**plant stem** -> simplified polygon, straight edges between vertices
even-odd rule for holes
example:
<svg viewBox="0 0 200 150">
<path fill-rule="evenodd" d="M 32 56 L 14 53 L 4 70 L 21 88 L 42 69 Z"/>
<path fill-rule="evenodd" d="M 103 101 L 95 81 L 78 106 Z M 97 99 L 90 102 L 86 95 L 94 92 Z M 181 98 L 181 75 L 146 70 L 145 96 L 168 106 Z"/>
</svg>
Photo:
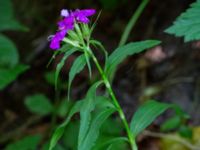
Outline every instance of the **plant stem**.
<svg viewBox="0 0 200 150">
<path fill-rule="evenodd" d="M 200 149 L 197 145 L 196 147 L 193 143 L 188 142 L 188 140 L 184 140 L 186 139 L 180 137 L 180 136 L 172 134 L 167 134 L 154 132 L 146 130 L 144 132 L 143 130 L 143 135 L 152 137 L 156 138 L 160 138 L 167 139 L 180 143 L 186 147 L 192 150 L 200 150 Z"/>
<path fill-rule="evenodd" d="M 138 19 L 142 13 L 147 4 L 148 4 L 149 0 L 143 0 L 137 9 L 132 16 L 125 29 L 121 37 L 119 44 L 119 46 L 121 46 L 125 44 L 127 40 L 132 28 L 133 28 L 136 23 Z"/>
<path fill-rule="evenodd" d="M 51 126 L 50 133 L 52 133 L 54 131 L 57 119 L 57 111 L 59 106 L 60 98 L 60 93 L 57 89 L 56 91 L 55 98 L 55 103 L 54 104 L 55 108 L 52 114 L 51 122 Z"/>
<path fill-rule="evenodd" d="M 101 67 L 98 61 L 92 52 L 90 48 L 87 48 L 89 53 L 93 60 L 99 72 L 100 73 L 106 87 L 109 93 L 109 95 L 110 95 L 115 106 L 121 119 L 123 123 L 128 136 L 131 147 L 132 150 L 137 150 L 137 146 L 135 142 L 135 140 L 132 135 L 127 121 L 125 117 L 124 113 L 116 98 L 107 77 L 105 74 L 105 73 Z"/>
</svg>

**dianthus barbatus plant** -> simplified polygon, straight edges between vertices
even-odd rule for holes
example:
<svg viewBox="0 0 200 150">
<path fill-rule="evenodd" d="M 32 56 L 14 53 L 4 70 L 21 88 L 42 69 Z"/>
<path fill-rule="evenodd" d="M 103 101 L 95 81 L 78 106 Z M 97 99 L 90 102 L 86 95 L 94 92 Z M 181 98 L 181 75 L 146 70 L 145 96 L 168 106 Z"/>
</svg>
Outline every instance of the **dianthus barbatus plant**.
<svg viewBox="0 0 200 150">
<path fill-rule="evenodd" d="M 57 127 L 51 139 L 49 150 L 52 150 L 58 141 L 62 136 L 72 116 L 76 113 L 80 113 L 80 123 L 77 146 L 77 150 L 106 149 L 115 142 L 118 141 L 128 142 L 132 150 L 137 150 L 136 139 L 137 135 L 153 122 L 154 119 L 167 109 L 174 107 L 170 104 L 165 104 L 152 100 L 150 100 L 138 109 L 132 118 L 130 125 L 127 121 L 123 111 L 117 99 L 111 86 L 111 81 L 118 66 L 127 56 L 139 53 L 147 49 L 158 45 L 161 41 L 153 40 L 149 40 L 137 42 L 132 42 L 117 48 L 109 55 L 102 44 L 98 41 L 91 38 L 91 34 L 95 26 L 95 22 L 91 27 L 89 18 L 97 12 L 93 9 L 89 9 L 70 11 L 63 9 L 61 12 L 62 19 L 58 22 L 58 31 L 51 37 L 50 46 L 51 49 L 55 50 L 54 59 L 57 54 L 63 54 L 60 62 L 57 66 L 56 71 L 55 85 L 57 85 L 57 80 L 59 73 L 64 65 L 66 59 L 75 52 L 79 52 L 80 55 L 78 56 L 71 67 L 69 74 L 68 89 L 68 100 L 70 96 L 69 93 L 72 81 L 76 75 L 82 71 L 87 64 L 89 72 L 91 78 L 92 74 L 91 63 L 94 63 L 100 75 L 100 79 L 90 87 L 85 97 L 81 100 L 75 102 L 75 103 L 69 112 L 65 121 Z M 100 133 L 100 128 L 104 121 L 115 112 L 118 113 L 128 137 L 113 137 L 107 141 L 105 141 L 99 146 L 95 145 Z M 104 66 L 102 68 L 92 49 L 95 48 L 104 54 L 105 58 Z M 106 87 L 105 94 L 100 96 L 96 94 L 96 89 L 102 84 Z"/>
</svg>

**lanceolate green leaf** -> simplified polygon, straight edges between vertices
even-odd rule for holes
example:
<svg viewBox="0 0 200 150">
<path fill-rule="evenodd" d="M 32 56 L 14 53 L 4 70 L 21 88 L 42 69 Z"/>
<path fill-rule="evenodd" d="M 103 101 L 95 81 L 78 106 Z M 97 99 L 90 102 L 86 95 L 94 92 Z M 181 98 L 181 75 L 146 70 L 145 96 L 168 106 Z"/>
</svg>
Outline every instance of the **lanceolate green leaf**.
<svg viewBox="0 0 200 150">
<path fill-rule="evenodd" d="M 3 67 L 7 68 L 11 68 L 15 66 L 18 62 L 19 60 L 19 56 L 16 48 L 13 42 L 5 36 L 0 34 L 0 68 Z"/>
<path fill-rule="evenodd" d="M 107 63 L 108 55 L 107 51 L 106 50 L 102 44 L 102 43 L 96 40 L 90 40 L 90 43 L 97 48 L 98 48 L 104 53 L 105 57 L 105 65 Z"/>
<path fill-rule="evenodd" d="M 121 142 L 127 142 L 128 144 L 129 141 L 127 137 L 114 137 L 110 139 L 109 139 L 104 142 L 103 142 L 97 146 L 96 145 L 95 150 L 98 150 L 108 145 L 109 145 Z"/>
<path fill-rule="evenodd" d="M 13 68 L 9 69 L 5 69 L 1 68 L 3 69 L 0 68 L 0 90 L 2 90 L 4 88 L 18 77 L 18 76 L 29 68 L 27 65 L 20 64 L 18 65 L 17 65 Z"/>
<path fill-rule="evenodd" d="M 87 65 L 89 73 L 89 77 L 91 78 L 92 76 L 92 72 L 90 60 L 90 57 L 86 51 L 84 51 L 85 58 Z"/>
<path fill-rule="evenodd" d="M 71 118 L 75 113 L 79 112 L 83 104 L 83 100 L 79 101 L 77 101 L 71 109 L 66 119 L 61 125 L 56 128 L 55 132 L 54 132 L 50 142 L 49 150 L 52 150 L 54 148 L 58 141 L 62 136 L 65 130 L 65 128 L 68 124 L 71 119 Z"/>
<path fill-rule="evenodd" d="M 198 0 L 194 3 L 190 5 L 192 6 L 190 8 L 185 11 L 187 12 L 182 13 L 175 21 L 172 26 L 171 26 L 167 29 L 164 31 L 170 34 L 174 34 L 174 35 L 179 37 L 184 36 L 184 41 L 186 42 L 194 40 L 199 40 L 200 38 L 200 30 L 199 25 L 200 27 L 200 0 Z"/>
<path fill-rule="evenodd" d="M 73 80 L 76 75 L 77 74 L 81 72 L 84 68 L 86 64 L 86 59 L 84 55 L 82 55 L 78 57 L 74 62 L 70 70 L 69 75 L 68 90 L 68 97 L 69 99 L 70 92 L 70 88 Z"/>
<path fill-rule="evenodd" d="M 55 83 L 55 87 L 57 90 L 58 86 L 58 78 L 61 70 L 64 65 L 66 60 L 70 55 L 76 51 L 77 50 L 73 48 L 65 52 L 63 57 L 59 64 L 58 64 L 56 68 Z"/>
<path fill-rule="evenodd" d="M 165 111 L 170 108 L 174 108 L 173 107 L 171 104 L 161 103 L 156 101 L 150 100 L 149 101 L 145 103 L 141 106 L 138 109 L 135 113 L 131 121 L 130 128 L 133 135 L 135 137 L 148 126 L 160 115 Z"/>
<path fill-rule="evenodd" d="M 160 41 L 154 40 L 145 40 L 147 41 L 136 42 L 130 43 L 126 45 L 120 47 L 115 50 L 108 58 L 108 60 L 106 66 L 106 73 L 109 78 L 113 78 L 112 77 L 116 70 L 118 65 L 128 56 L 139 53 L 147 49 L 157 45 L 160 44 Z"/>
<path fill-rule="evenodd" d="M 99 135 L 99 131 L 101 126 L 106 119 L 113 113 L 116 111 L 114 108 L 107 108 L 103 110 L 98 114 L 97 115 L 92 121 L 88 132 L 82 143 L 79 147 L 78 150 L 91 150 L 95 143 Z"/>
<path fill-rule="evenodd" d="M 88 91 L 82 107 L 80 113 L 80 126 L 78 138 L 78 148 L 79 150 L 81 146 L 82 147 L 83 140 L 84 140 L 88 131 L 91 119 L 91 112 L 95 107 L 96 91 L 97 87 L 103 82 L 100 81 L 98 82 L 93 85 L 92 86 Z"/>
</svg>

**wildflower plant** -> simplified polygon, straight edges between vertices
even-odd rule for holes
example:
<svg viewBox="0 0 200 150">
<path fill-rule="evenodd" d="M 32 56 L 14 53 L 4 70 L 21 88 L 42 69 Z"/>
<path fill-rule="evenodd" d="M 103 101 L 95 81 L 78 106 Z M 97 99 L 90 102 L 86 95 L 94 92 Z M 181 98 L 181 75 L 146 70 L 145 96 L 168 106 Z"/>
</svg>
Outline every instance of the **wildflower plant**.
<svg viewBox="0 0 200 150">
<path fill-rule="evenodd" d="M 50 48 L 55 51 L 52 58 L 55 58 L 59 54 L 64 54 L 56 69 L 56 75 L 55 80 L 56 88 L 57 90 L 57 82 L 59 74 L 67 58 L 72 54 L 79 51 L 79 55 L 74 62 L 70 69 L 68 83 L 68 99 L 70 99 L 70 87 L 75 76 L 79 73 L 87 66 L 90 78 L 92 74 L 91 64 L 94 64 L 100 75 L 100 79 L 90 87 L 84 98 L 75 102 L 64 122 L 56 128 L 51 138 L 49 150 L 52 150 L 62 136 L 72 116 L 78 112 L 80 115 L 80 124 L 78 138 L 77 149 L 80 150 L 101 149 L 94 146 L 99 136 L 101 126 L 108 117 L 117 112 L 123 124 L 127 136 L 116 137 L 102 144 L 101 148 L 106 149 L 116 141 L 123 141 L 127 142 L 132 150 L 137 150 L 136 140 L 137 136 L 161 114 L 166 110 L 170 108 L 175 109 L 177 113 L 181 114 L 181 110 L 173 104 L 167 104 L 158 102 L 154 100 L 149 100 L 141 106 L 139 108 L 134 114 L 130 123 L 129 124 L 112 88 L 111 82 L 118 65 L 128 56 L 133 55 L 160 44 L 160 41 L 154 40 L 149 40 L 129 43 L 124 46 L 121 42 L 121 47 L 116 48 L 109 56 L 102 43 L 96 40 L 92 39 L 91 35 L 95 27 L 96 22 L 91 25 L 90 17 L 96 13 L 96 10 L 92 9 L 88 9 L 71 11 L 64 9 L 61 12 L 62 19 L 58 22 L 58 30 L 54 35 L 50 36 Z M 92 48 L 104 53 L 105 59 L 104 66 L 101 65 L 96 57 Z M 104 95 L 96 95 L 96 90 L 100 85 L 106 88 Z"/>
</svg>

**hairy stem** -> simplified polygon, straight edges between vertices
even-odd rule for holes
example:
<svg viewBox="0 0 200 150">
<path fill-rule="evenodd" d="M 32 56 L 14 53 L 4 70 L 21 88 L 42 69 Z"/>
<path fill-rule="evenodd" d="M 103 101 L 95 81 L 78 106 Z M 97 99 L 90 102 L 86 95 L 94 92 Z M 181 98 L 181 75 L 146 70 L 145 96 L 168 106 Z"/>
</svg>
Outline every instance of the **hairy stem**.
<svg viewBox="0 0 200 150">
<path fill-rule="evenodd" d="M 147 4 L 148 4 L 149 0 L 143 0 L 137 9 L 132 16 L 125 29 L 121 37 L 119 44 L 119 46 L 121 46 L 125 44 L 127 40 L 132 28 L 133 28 L 136 23 L 138 19 L 142 13 Z"/>
<path fill-rule="evenodd" d="M 89 53 L 92 58 L 92 59 L 94 62 L 98 70 L 101 75 L 102 79 L 103 80 L 105 85 L 114 104 L 117 109 L 119 115 L 123 123 L 128 136 L 131 147 L 132 150 L 137 150 L 137 146 L 135 140 L 135 139 L 132 135 L 127 121 L 126 119 L 123 111 L 117 100 L 115 95 L 113 91 L 106 75 L 95 56 L 92 52 L 90 48 L 87 48 Z"/>
</svg>

